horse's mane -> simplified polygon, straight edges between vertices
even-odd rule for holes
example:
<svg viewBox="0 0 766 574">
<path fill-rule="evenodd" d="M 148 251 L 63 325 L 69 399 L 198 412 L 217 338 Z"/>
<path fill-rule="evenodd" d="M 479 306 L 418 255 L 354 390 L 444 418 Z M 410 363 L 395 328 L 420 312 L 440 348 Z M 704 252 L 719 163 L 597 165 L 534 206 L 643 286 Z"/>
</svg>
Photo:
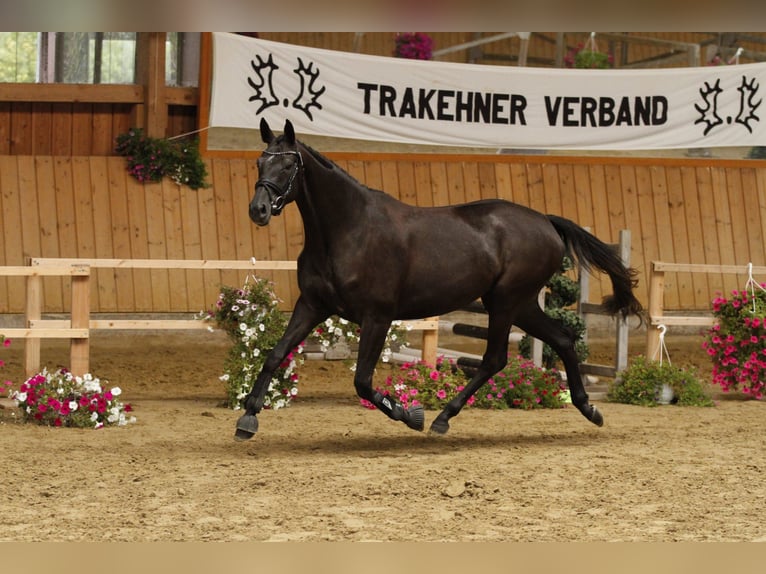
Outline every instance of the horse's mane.
<svg viewBox="0 0 766 574">
<path fill-rule="evenodd" d="M 336 169 L 340 170 L 340 167 L 329 159 L 324 156 L 320 153 L 302 142 L 298 142 L 306 151 L 326 169 L 331 170 Z"/>
<path fill-rule="evenodd" d="M 298 141 L 297 143 L 305 150 L 323 167 L 328 170 L 334 171 L 363 188 L 369 191 L 374 192 L 383 193 L 382 191 L 371 188 L 360 182 L 345 170 L 319 152 L 302 142 Z"/>
</svg>

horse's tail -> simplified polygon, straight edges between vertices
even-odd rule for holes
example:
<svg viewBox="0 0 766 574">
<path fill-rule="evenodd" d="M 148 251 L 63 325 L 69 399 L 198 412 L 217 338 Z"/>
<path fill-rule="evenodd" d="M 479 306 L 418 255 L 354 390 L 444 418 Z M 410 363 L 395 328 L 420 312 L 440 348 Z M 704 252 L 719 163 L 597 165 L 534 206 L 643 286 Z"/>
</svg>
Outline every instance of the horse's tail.
<svg viewBox="0 0 766 574">
<path fill-rule="evenodd" d="M 634 295 L 633 290 L 637 284 L 637 270 L 625 266 L 618 254 L 608 245 L 572 221 L 555 215 L 547 215 L 549 219 L 565 243 L 568 255 L 576 257 L 581 267 L 588 271 L 594 268 L 610 276 L 613 288 L 613 295 L 605 296 L 602 303 L 606 310 L 613 315 L 619 313 L 624 317 L 631 315 L 637 315 L 641 319 L 642 305 Z"/>
</svg>

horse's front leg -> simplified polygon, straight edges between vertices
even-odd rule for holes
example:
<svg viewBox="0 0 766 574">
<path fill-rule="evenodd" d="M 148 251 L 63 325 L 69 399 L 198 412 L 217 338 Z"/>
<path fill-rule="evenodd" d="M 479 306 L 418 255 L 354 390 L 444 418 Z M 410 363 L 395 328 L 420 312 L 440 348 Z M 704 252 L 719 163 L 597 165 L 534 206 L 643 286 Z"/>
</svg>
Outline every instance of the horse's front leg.
<svg viewBox="0 0 766 574">
<path fill-rule="evenodd" d="M 235 438 L 239 440 L 248 440 L 258 431 L 258 421 L 256 415 L 262 410 L 266 394 L 274 373 L 282 363 L 289 352 L 306 339 L 316 325 L 326 319 L 330 315 L 318 311 L 307 304 L 300 296 L 294 310 L 284 334 L 275 346 L 268 354 L 261 370 L 245 401 L 245 413 L 238 419 L 236 427 Z"/>
<path fill-rule="evenodd" d="M 407 409 L 394 397 L 389 395 L 384 395 L 373 389 L 372 382 L 374 370 L 384 346 L 386 338 L 391 322 L 365 320 L 362 324 L 354 383 L 356 391 L 359 397 L 368 401 L 393 420 L 401 421 L 414 430 L 422 431 L 424 427 L 424 411 L 422 406 L 412 406 Z"/>
</svg>

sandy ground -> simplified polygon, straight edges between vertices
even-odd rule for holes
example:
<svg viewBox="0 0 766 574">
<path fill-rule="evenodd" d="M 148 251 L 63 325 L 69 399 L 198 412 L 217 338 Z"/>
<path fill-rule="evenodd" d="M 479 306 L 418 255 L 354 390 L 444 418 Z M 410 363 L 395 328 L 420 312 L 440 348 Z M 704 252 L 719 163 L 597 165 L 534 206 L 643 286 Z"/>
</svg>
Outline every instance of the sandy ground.
<svg viewBox="0 0 766 574">
<path fill-rule="evenodd" d="M 232 440 L 237 414 L 220 406 L 224 389 L 218 379 L 228 344 L 222 335 L 201 333 L 171 336 L 113 334 L 93 335 L 91 372 L 123 388 L 123 398 L 135 407 L 136 425 L 95 430 L 45 428 L 21 423 L 7 400 L 0 409 L 1 541 L 708 541 L 766 541 L 766 454 L 762 441 L 766 404 L 718 392 L 716 408 L 636 407 L 596 401 L 607 422 L 601 429 L 590 424 L 574 409 L 494 412 L 467 409 L 454 419 L 448 436 L 435 437 L 413 431 L 357 404 L 349 370 L 342 362 L 310 361 L 301 369 L 300 394 L 290 408 L 262 413 L 259 433 L 249 443 Z M 686 359 L 708 368 L 696 337 L 668 346 L 675 363 Z M 21 344 L 0 351 L 7 364 L 0 376 L 20 380 Z M 46 342 L 42 358 L 53 367 L 68 360 L 64 343 Z M 428 411 L 426 425 L 437 415 Z"/>
</svg>

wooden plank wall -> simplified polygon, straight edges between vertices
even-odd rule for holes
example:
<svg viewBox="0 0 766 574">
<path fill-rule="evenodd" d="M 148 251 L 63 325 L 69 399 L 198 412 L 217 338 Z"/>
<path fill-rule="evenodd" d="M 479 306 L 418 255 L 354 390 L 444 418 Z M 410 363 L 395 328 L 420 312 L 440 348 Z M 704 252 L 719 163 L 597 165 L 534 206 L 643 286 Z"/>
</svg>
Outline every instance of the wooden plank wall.
<svg viewBox="0 0 766 574">
<path fill-rule="evenodd" d="M 26 155 L 89 156 L 114 155 L 115 140 L 118 135 L 127 131 L 134 126 L 133 111 L 134 105 L 130 103 L 115 103 L 14 102 L 0 102 L 0 155 Z M 197 106 L 169 106 L 168 136 L 191 132 L 197 128 Z"/>
<path fill-rule="evenodd" d="M 461 156 L 338 154 L 330 156 L 357 179 L 412 204 L 428 206 L 499 197 L 573 219 L 607 242 L 617 242 L 620 228 L 632 230 L 632 262 L 640 271 L 638 297 L 646 303 L 649 261 L 766 265 L 766 162 L 517 156 Z M 208 160 L 211 188 L 194 191 L 169 181 L 143 186 L 127 175 L 122 157 L 8 156 L 0 156 L 0 265 L 20 265 L 29 257 L 71 257 L 189 259 L 296 259 L 302 247 L 302 224 L 296 207 L 291 205 L 265 229 L 251 225 L 246 212 L 256 178 L 254 159 L 220 158 Z M 214 304 L 219 284 L 240 285 L 246 274 L 232 271 L 101 270 L 96 270 L 92 307 L 93 312 L 195 312 Z M 668 274 L 665 300 L 668 308 L 707 310 L 715 293 L 743 287 L 746 277 Z M 23 311 L 23 279 L 3 277 L 0 281 L 0 313 Z M 68 282 L 57 278 L 44 279 L 45 312 L 66 311 L 70 297 Z M 294 275 L 285 271 L 263 274 L 276 282 L 277 292 L 288 309 L 298 295 Z M 596 301 L 611 287 L 603 280 L 592 281 L 591 301 Z"/>
</svg>

